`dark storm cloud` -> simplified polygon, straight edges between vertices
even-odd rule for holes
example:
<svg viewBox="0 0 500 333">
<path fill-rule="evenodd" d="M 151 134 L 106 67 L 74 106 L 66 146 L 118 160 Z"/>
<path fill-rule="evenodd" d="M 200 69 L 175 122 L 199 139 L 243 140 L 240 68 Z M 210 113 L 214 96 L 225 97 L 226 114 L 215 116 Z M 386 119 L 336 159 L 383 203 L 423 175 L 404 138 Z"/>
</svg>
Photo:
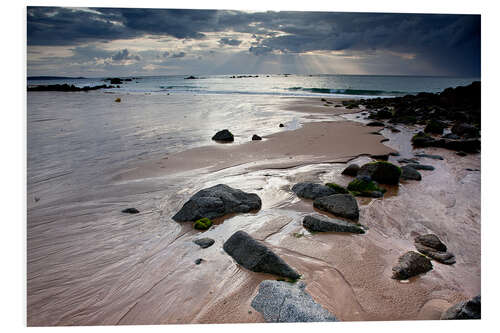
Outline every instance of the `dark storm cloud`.
<svg viewBox="0 0 500 333">
<path fill-rule="evenodd" d="M 480 71 L 480 15 L 385 14 L 381 13 L 284 12 L 267 12 L 249 13 L 234 11 L 195 10 L 130 9 L 94 8 L 86 11 L 64 8 L 28 7 L 28 45 L 74 45 L 92 41 L 110 41 L 120 38 L 126 39 L 146 35 L 167 35 L 182 39 L 203 39 L 208 32 L 229 31 L 251 33 L 255 37 L 248 51 L 257 56 L 265 55 L 277 51 L 284 53 L 301 53 L 311 51 L 352 51 L 365 52 L 382 51 L 414 54 L 416 59 L 426 61 L 448 73 L 460 75 L 478 75 Z M 218 44 L 237 46 L 241 44 L 237 39 L 221 38 Z"/>
<path fill-rule="evenodd" d="M 219 44 L 224 45 L 237 46 L 241 44 L 243 42 L 240 40 L 227 38 L 225 37 L 219 40 Z"/>
</svg>

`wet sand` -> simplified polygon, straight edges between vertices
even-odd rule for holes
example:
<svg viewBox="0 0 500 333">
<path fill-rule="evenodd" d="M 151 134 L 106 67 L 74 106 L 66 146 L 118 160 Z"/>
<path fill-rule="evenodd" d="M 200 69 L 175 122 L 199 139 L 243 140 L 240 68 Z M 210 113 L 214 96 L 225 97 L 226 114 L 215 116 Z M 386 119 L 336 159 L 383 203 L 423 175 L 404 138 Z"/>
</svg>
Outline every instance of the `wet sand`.
<svg viewBox="0 0 500 333">
<path fill-rule="evenodd" d="M 404 158 L 413 152 L 408 141 L 415 129 L 402 129 L 402 133 L 380 132 L 391 141 L 381 144 L 382 137 L 368 133 L 378 129 L 347 121 L 356 119 L 353 113 L 340 122 L 325 121 L 306 123 L 296 129 L 266 136 L 264 141 L 225 145 L 216 144 L 168 155 L 158 160 L 126 166 L 114 174 L 113 182 L 97 193 L 76 195 L 57 202 L 39 202 L 28 210 L 28 326 L 263 322 L 263 317 L 249 305 L 261 281 L 275 276 L 251 272 L 237 265 L 222 249 L 223 242 L 237 230 L 244 230 L 265 243 L 302 274 L 307 290 L 316 301 L 344 321 L 436 319 L 448 305 L 480 293 L 480 173 L 465 168 L 480 169 L 480 155 L 456 156 L 454 152 L 434 148 L 421 151 L 443 155 L 444 161 L 420 158 L 421 163 L 433 165 L 436 171 L 422 171 L 422 182 L 407 181 L 393 188 L 381 199 L 360 199 L 360 223 L 370 228 L 365 235 L 347 235 L 335 233 L 310 233 L 301 226 L 302 218 L 314 210 L 310 201 L 297 198 L 289 188 L 299 181 L 334 182 L 345 185 L 352 179 L 340 174 L 349 160 L 361 164 L 372 159 L 358 154 L 379 154 L 399 150 Z M 176 223 L 170 218 L 191 195 L 201 189 L 222 183 L 259 195 L 263 203 L 261 211 L 225 217 L 207 232 L 195 231 L 190 223 Z M 434 269 L 407 282 L 399 282 L 390 278 L 392 268 L 400 254 L 413 249 L 413 237 L 426 232 L 435 232 L 456 255 L 457 263 L 449 267 L 433 261 Z M 212 237 L 216 242 L 211 248 L 201 249 L 191 241 L 200 237 Z M 135 215 L 121 215 L 120 210 L 126 207 L 137 207 L 142 213 Z M 342 112 L 336 111 L 330 115 L 336 120 Z M 199 266 L 194 263 L 198 257 L 204 260 Z"/>
</svg>

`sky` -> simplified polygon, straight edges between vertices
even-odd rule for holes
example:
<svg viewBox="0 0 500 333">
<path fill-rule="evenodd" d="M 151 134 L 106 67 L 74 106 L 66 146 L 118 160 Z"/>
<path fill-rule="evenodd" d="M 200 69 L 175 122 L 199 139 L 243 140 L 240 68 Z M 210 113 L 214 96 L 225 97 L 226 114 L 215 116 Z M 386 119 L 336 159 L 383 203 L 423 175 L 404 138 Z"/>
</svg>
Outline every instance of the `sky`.
<svg viewBox="0 0 500 333">
<path fill-rule="evenodd" d="M 481 15 L 366 13 L 278 11 L 255 12 L 251 11 L 169 9 L 27 7 L 27 76 L 41 75 L 98 77 L 117 76 L 250 74 L 275 74 L 282 73 L 307 74 L 421 75 L 480 77 L 481 47 Z"/>
</svg>

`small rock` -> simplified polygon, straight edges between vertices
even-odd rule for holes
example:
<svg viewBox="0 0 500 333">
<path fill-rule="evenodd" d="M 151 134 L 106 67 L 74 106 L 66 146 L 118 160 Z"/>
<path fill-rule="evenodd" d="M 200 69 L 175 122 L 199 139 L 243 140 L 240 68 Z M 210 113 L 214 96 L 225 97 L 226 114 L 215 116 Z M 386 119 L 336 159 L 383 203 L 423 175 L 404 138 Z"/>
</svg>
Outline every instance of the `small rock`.
<svg viewBox="0 0 500 333">
<path fill-rule="evenodd" d="M 441 320 L 467 319 L 481 319 L 481 296 L 479 295 L 469 300 L 458 303 L 452 306 L 444 312 L 441 316 Z"/>
<path fill-rule="evenodd" d="M 333 219 L 317 214 L 305 216 L 303 220 L 303 226 L 308 229 L 312 231 L 319 232 L 345 232 L 350 233 L 365 234 L 365 230 L 358 225 L 341 220 Z"/>
<path fill-rule="evenodd" d="M 193 241 L 194 243 L 198 245 L 202 248 L 204 249 L 209 247 L 213 245 L 215 242 L 216 241 L 210 238 L 200 238 L 202 239 L 197 239 Z"/>
<path fill-rule="evenodd" d="M 450 265 L 456 262 L 454 254 L 447 252 L 447 248 L 445 244 L 441 242 L 441 241 L 436 235 L 432 234 L 424 234 L 426 235 L 421 235 L 415 238 L 415 246 L 419 252 L 441 263 Z"/>
<path fill-rule="evenodd" d="M 435 169 L 433 166 L 429 165 L 424 165 L 416 163 L 411 163 L 406 166 L 411 167 L 417 170 L 424 170 L 431 171 Z"/>
<path fill-rule="evenodd" d="M 318 198 L 314 200 L 313 205 L 316 208 L 330 213 L 337 216 L 347 218 L 356 221 L 359 219 L 359 210 L 358 205 L 356 199 L 352 195 L 348 194 L 334 194 L 327 196 Z"/>
<path fill-rule="evenodd" d="M 401 177 L 402 179 L 411 180 L 415 180 L 420 181 L 422 178 L 421 174 L 415 169 L 412 167 L 407 165 L 402 167 L 401 168 L 402 172 Z"/>
<path fill-rule="evenodd" d="M 400 153 L 398 152 L 392 152 L 388 154 L 391 156 L 400 156 Z"/>
<path fill-rule="evenodd" d="M 262 140 L 263 139 L 259 136 L 255 134 L 252 136 L 252 140 L 254 141 L 258 140 Z"/>
<path fill-rule="evenodd" d="M 194 224 L 194 228 L 198 230 L 205 230 L 209 229 L 212 225 L 213 223 L 211 219 L 204 217 L 206 218 L 203 218 L 196 220 Z"/>
<path fill-rule="evenodd" d="M 202 261 L 205 261 L 201 258 L 195 260 L 195 264 L 198 265 L 202 263 Z"/>
<path fill-rule="evenodd" d="M 392 268 L 393 272 L 392 279 L 404 280 L 422 273 L 432 270 L 433 267 L 431 261 L 423 255 L 413 251 L 409 251 L 401 256 L 398 260 L 398 264 Z"/>
<path fill-rule="evenodd" d="M 415 154 L 415 156 L 419 157 L 428 158 L 432 159 L 443 160 L 443 157 L 439 155 L 433 155 L 429 154 L 419 153 L 420 154 Z"/>
<path fill-rule="evenodd" d="M 229 130 L 225 129 L 224 130 L 217 132 L 212 138 L 212 140 L 219 141 L 229 142 L 233 142 L 234 141 L 234 137 L 232 133 Z"/>
<path fill-rule="evenodd" d="M 135 208 L 127 208 L 123 210 L 122 209 L 122 213 L 133 214 L 135 214 L 140 213 L 138 212 L 140 211 Z"/>
<path fill-rule="evenodd" d="M 266 322 L 329 322 L 338 321 L 335 316 L 325 309 L 312 298 L 305 290 L 305 284 L 301 282 L 295 284 L 283 281 L 264 280 L 260 283 L 258 293 L 251 303 L 252 307 L 263 315 Z"/>
<path fill-rule="evenodd" d="M 261 272 L 273 274 L 284 277 L 288 277 L 292 279 L 299 279 L 300 275 L 273 252 L 264 245 L 251 237 L 250 235 L 243 231 L 237 231 L 224 243 L 223 248 L 236 262 L 247 269 L 256 272 Z"/>
<path fill-rule="evenodd" d="M 451 130 L 452 132 L 453 133 L 459 136 L 468 138 L 479 137 L 480 132 L 479 129 L 472 125 L 463 123 L 459 123 L 459 124 L 454 125 Z"/>
<path fill-rule="evenodd" d="M 279 126 L 280 128 L 285 126 L 283 125 L 285 124 L 280 123 Z"/>
<path fill-rule="evenodd" d="M 309 199 L 313 199 L 338 193 L 336 190 L 327 186 L 320 184 L 309 182 L 296 183 L 292 188 L 292 191 L 302 198 Z"/>
<path fill-rule="evenodd" d="M 355 164 L 351 164 L 345 168 L 342 172 L 341 174 L 343 175 L 352 176 L 357 176 L 357 174 L 360 168 L 359 165 Z"/>
</svg>

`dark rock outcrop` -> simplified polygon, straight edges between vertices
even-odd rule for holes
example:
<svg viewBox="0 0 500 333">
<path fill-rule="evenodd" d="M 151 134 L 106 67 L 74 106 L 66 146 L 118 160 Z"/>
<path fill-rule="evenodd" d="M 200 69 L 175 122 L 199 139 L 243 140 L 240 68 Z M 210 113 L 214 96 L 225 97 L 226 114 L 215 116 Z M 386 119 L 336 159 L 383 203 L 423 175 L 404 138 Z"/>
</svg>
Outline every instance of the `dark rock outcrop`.
<svg viewBox="0 0 500 333">
<path fill-rule="evenodd" d="M 448 309 L 442 314 L 440 319 L 443 320 L 466 319 L 481 319 L 481 295 L 477 295 L 477 296 L 469 300 L 462 302 L 460 302 L 452 306 Z"/>
<path fill-rule="evenodd" d="M 393 271 L 392 279 L 405 280 L 411 277 L 430 271 L 433 267 L 431 262 L 428 258 L 423 255 L 413 251 L 410 251 L 399 257 L 397 265 L 392 269 Z"/>
<path fill-rule="evenodd" d="M 229 130 L 225 129 L 216 133 L 212 138 L 212 140 L 219 141 L 232 142 L 234 141 L 234 137 L 232 133 Z"/>
<path fill-rule="evenodd" d="M 202 248 L 207 248 L 211 246 L 215 243 L 215 240 L 214 240 L 210 238 L 201 238 L 193 241 L 194 243 L 198 245 Z"/>
<path fill-rule="evenodd" d="M 173 219 L 178 222 L 194 221 L 206 217 L 211 219 L 233 213 L 247 213 L 261 208 L 261 199 L 257 194 L 251 193 L 247 193 L 223 184 L 220 184 L 215 186 L 201 190 L 194 195 L 186 202 L 178 213 L 173 216 Z"/>
<path fill-rule="evenodd" d="M 314 200 L 313 205 L 316 208 L 330 213 L 337 216 L 347 218 L 356 221 L 359 219 L 359 210 L 358 205 L 356 199 L 352 195 L 348 194 L 334 194 L 328 196 L 320 197 Z"/>
<path fill-rule="evenodd" d="M 292 187 L 292 191 L 302 198 L 309 199 L 313 199 L 339 193 L 336 190 L 330 187 L 320 184 L 309 182 L 302 182 L 296 184 Z"/>
<path fill-rule="evenodd" d="M 122 213 L 132 214 L 136 214 L 139 213 L 139 209 L 138 211 L 137 209 L 132 207 L 133 208 L 127 208 L 123 210 L 122 209 Z"/>
<path fill-rule="evenodd" d="M 464 123 L 459 123 L 455 125 L 454 125 L 451 130 L 453 134 L 457 135 L 458 136 L 468 138 L 472 138 L 479 137 L 480 132 L 478 128 L 472 125 Z"/>
<path fill-rule="evenodd" d="M 255 134 L 252 136 L 252 140 L 254 141 L 258 140 L 262 140 L 263 139 L 259 136 Z"/>
<path fill-rule="evenodd" d="M 365 125 L 367 126 L 379 127 L 378 126 L 384 127 L 386 125 L 382 122 L 378 121 L 372 121 L 374 122 L 370 122 Z"/>
<path fill-rule="evenodd" d="M 399 179 L 401 175 L 401 169 L 393 164 L 388 162 L 379 161 L 377 162 L 367 163 L 362 166 L 358 172 L 358 176 L 368 176 L 373 180 L 380 183 L 385 184 L 395 185 L 399 183 Z"/>
<path fill-rule="evenodd" d="M 256 272 L 262 272 L 295 279 L 301 278 L 299 274 L 266 246 L 251 237 L 250 235 L 243 231 L 237 231 L 224 243 L 223 248 L 237 263 L 249 270 Z"/>
<path fill-rule="evenodd" d="M 402 172 L 401 177 L 402 179 L 409 180 L 415 180 L 420 181 L 422 178 L 421 174 L 414 168 L 408 165 L 404 165 L 406 166 L 401 167 Z"/>
<path fill-rule="evenodd" d="M 114 86 L 108 85 L 101 85 L 95 86 L 89 87 L 91 86 L 86 86 L 81 88 L 73 85 L 63 84 L 55 84 L 53 85 L 44 85 L 28 86 L 27 91 L 49 91 L 70 92 L 89 91 L 94 90 L 114 88 Z"/>
<path fill-rule="evenodd" d="M 358 225 L 341 220 L 334 219 L 324 216 L 317 214 L 312 215 L 304 216 L 303 222 L 303 226 L 308 229 L 312 231 L 319 232 L 341 232 L 363 234 L 365 233 L 364 229 Z"/>
<path fill-rule="evenodd" d="M 251 303 L 252 307 L 263 315 L 266 322 L 275 323 L 282 322 L 329 322 L 338 321 L 335 316 L 325 309 L 312 298 L 305 290 L 305 286 L 304 282 L 292 283 L 281 281 L 265 280 L 260 283 L 258 293 Z"/>
<path fill-rule="evenodd" d="M 353 177 L 357 176 L 357 174 L 360 168 L 359 165 L 355 164 L 351 164 L 345 168 L 342 172 L 341 174 L 349 176 L 353 176 Z"/>
<path fill-rule="evenodd" d="M 446 124 L 438 120 L 432 119 L 430 120 L 429 120 L 424 130 L 425 133 L 439 134 L 440 135 L 442 134 L 444 130 L 447 126 Z"/>
</svg>

